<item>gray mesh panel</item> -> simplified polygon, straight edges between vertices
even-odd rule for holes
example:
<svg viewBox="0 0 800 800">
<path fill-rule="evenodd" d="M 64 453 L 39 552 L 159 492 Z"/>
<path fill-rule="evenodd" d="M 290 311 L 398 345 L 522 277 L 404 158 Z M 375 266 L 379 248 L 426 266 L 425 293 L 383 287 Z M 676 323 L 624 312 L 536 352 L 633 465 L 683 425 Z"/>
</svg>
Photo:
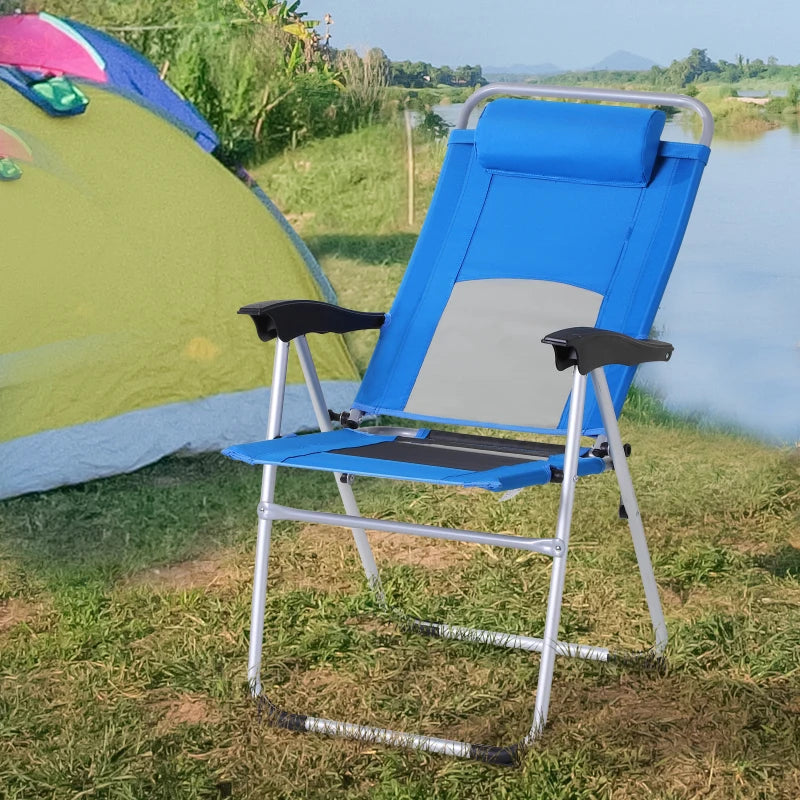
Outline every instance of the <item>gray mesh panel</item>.
<svg viewBox="0 0 800 800">
<path fill-rule="evenodd" d="M 435 332 L 405 408 L 411 414 L 546 428 L 557 427 L 571 387 L 571 371 L 556 372 L 552 347 L 541 343 L 542 336 L 565 327 L 594 325 L 603 297 L 599 293 L 552 281 L 510 279 L 485 279 L 456 283 Z"/>
</svg>

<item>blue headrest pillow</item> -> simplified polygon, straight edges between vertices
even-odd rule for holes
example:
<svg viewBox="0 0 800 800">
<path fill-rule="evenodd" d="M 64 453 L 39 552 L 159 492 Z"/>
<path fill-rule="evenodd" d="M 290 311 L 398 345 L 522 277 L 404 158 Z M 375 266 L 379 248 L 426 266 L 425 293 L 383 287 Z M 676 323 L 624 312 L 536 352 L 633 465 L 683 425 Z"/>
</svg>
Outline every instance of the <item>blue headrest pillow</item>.
<svg viewBox="0 0 800 800">
<path fill-rule="evenodd" d="M 490 102 L 482 113 L 475 136 L 478 161 L 487 170 L 560 180 L 628 186 L 645 186 L 649 182 L 666 116 L 662 111 L 639 108 L 520 99 L 501 98 Z"/>
</svg>

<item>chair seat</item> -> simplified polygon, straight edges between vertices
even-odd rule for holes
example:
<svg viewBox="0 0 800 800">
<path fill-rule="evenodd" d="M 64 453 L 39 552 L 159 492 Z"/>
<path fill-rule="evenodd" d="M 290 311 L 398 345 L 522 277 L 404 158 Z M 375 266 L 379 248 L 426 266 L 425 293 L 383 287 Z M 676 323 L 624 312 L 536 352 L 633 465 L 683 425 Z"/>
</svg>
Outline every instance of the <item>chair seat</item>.
<svg viewBox="0 0 800 800">
<path fill-rule="evenodd" d="M 225 456 L 250 464 L 287 466 L 365 476 L 503 491 L 549 483 L 564 469 L 564 450 L 562 446 L 424 429 L 379 428 L 356 430 L 347 429 L 267 440 L 232 446 L 224 451 Z M 581 453 L 578 466 L 579 475 L 598 474 L 606 468 L 604 459 L 592 456 L 586 447 Z"/>
</svg>

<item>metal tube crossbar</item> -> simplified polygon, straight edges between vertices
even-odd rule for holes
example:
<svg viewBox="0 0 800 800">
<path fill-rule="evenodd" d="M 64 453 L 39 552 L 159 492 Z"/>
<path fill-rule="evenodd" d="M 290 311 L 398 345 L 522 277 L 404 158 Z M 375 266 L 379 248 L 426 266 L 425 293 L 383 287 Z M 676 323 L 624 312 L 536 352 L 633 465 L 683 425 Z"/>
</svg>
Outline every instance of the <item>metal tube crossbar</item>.
<svg viewBox="0 0 800 800">
<path fill-rule="evenodd" d="M 312 511 L 285 506 L 273 503 L 261 503 L 258 507 L 259 520 L 290 520 L 380 531 L 448 540 L 460 541 L 537 552 L 557 558 L 562 555 L 564 548 L 563 544 L 559 539 L 547 538 L 536 538 L 479 532 L 474 531 L 375 519 L 334 513 Z"/>
</svg>

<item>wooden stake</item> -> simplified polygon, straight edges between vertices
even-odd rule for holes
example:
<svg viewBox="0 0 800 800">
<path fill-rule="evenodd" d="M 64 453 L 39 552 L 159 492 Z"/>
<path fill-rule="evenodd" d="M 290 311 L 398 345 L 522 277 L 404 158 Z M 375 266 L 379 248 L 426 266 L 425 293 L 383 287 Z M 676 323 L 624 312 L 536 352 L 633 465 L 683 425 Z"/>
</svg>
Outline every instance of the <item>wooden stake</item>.
<svg viewBox="0 0 800 800">
<path fill-rule="evenodd" d="M 414 174 L 415 170 L 414 163 L 413 134 L 412 117 L 410 109 L 404 109 L 407 147 L 408 181 L 408 225 L 413 227 L 414 223 L 415 193 L 415 187 Z"/>
</svg>

